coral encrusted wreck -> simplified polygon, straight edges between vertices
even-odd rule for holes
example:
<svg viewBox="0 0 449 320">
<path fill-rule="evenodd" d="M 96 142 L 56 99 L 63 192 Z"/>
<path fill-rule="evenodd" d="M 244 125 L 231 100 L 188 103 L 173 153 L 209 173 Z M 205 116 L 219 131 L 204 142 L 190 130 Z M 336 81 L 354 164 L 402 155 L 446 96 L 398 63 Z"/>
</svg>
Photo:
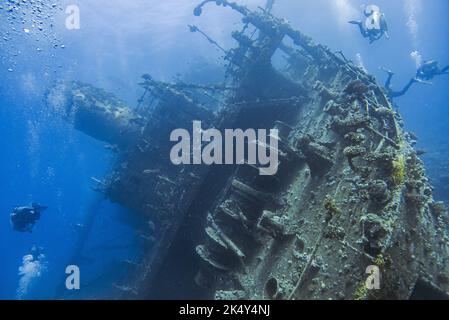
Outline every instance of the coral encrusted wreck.
<svg viewBox="0 0 449 320">
<path fill-rule="evenodd" d="M 449 290 L 447 212 L 443 205 L 433 200 L 432 190 L 421 162 L 412 146 L 410 135 L 404 131 L 400 115 L 394 111 L 384 91 L 371 76 L 349 61 L 291 27 L 288 23 L 263 10 L 255 11 L 225 0 L 212 2 L 239 12 L 248 28 L 232 34 L 239 46 L 227 52 L 226 83 L 216 85 L 160 82 L 145 74 L 141 86 L 146 91 L 137 108 L 130 108 L 108 93 L 81 83 L 66 83 L 58 86 L 48 95 L 48 101 L 78 129 L 115 147 L 119 155 L 116 166 L 98 187 L 110 200 L 132 209 L 148 221 L 141 231 L 146 243 L 140 262 L 130 267 L 121 284 L 116 284 L 115 298 L 144 299 L 155 298 L 262 299 L 402 299 L 432 297 L 447 298 Z M 190 128 L 193 120 L 201 120 L 204 128 L 279 128 L 279 169 L 275 176 L 262 176 L 254 165 L 224 166 L 175 166 L 170 161 L 170 132 L 177 128 Z M 375 265 L 381 270 L 380 290 L 369 290 L 364 287 L 367 267 Z M 277 52 L 286 58 L 286 68 L 274 68 L 272 59 Z M 203 7 L 198 7 L 194 14 L 201 15 Z"/>
</svg>

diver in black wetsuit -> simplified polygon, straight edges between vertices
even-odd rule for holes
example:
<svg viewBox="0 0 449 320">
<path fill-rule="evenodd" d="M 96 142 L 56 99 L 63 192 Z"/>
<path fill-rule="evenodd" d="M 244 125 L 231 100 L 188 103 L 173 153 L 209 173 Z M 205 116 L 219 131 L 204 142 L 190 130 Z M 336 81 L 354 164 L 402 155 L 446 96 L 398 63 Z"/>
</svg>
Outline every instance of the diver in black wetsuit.
<svg viewBox="0 0 449 320">
<path fill-rule="evenodd" d="M 411 79 L 403 89 L 399 91 L 394 91 L 391 86 L 391 81 L 394 74 L 391 70 L 386 70 L 388 69 L 380 68 L 384 71 L 388 73 L 388 77 L 385 84 L 385 88 L 387 92 L 387 96 L 391 99 L 405 95 L 412 86 L 414 83 L 419 82 L 416 78 Z"/>
<path fill-rule="evenodd" d="M 367 8 L 364 13 L 367 18 L 373 15 L 376 17 L 372 19 L 378 19 L 379 25 L 378 29 L 375 27 L 371 28 L 367 27 L 366 24 L 359 20 L 348 21 L 350 24 L 354 24 L 358 26 L 361 34 L 365 38 L 369 39 L 371 44 L 376 41 L 381 39 L 384 35 L 388 40 L 389 38 L 388 29 L 388 25 L 386 19 L 385 14 L 378 11 L 373 11 L 378 9 Z"/>
<path fill-rule="evenodd" d="M 441 75 L 449 75 L 449 65 L 442 69 L 440 69 L 437 61 L 433 60 L 429 60 L 424 62 L 423 63 L 418 69 L 416 75 L 416 79 L 419 81 L 427 81 L 431 80 L 435 77 Z"/>
<path fill-rule="evenodd" d="M 41 216 L 41 212 L 48 208 L 35 203 L 34 203 L 29 207 L 15 207 L 10 215 L 10 220 L 14 230 L 20 232 L 29 232 L 31 233 L 34 226 Z"/>
</svg>

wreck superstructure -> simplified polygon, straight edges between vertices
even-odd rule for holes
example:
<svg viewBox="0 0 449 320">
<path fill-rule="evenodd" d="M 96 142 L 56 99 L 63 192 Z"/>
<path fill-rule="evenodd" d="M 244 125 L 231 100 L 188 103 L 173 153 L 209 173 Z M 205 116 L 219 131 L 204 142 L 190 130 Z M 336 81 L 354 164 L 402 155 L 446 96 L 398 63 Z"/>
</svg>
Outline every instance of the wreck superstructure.
<svg viewBox="0 0 449 320">
<path fill-rule="evenodd" d="M 413 138 L 403 130 L 402 121 L 375 79 L 337 53 L 319 44 L 265 10 L 253 11 L 234 2 L 205 1 L 193 11 L 199 17 L 207 2 L 230 8 L 242 14 L 245 28 L 232 34 L 239 46 L 227 52 L 227 81 L 216 86 L 158 82 L 146 74 L 141 85 L 145 91 L 138 108 L 132 109 L 111 95 L 87 85 L 76 83 L 60 85 L 50 93 L 49 100 L 77 129 L 117 147 L 119 158 L 115 168 L 99 187 L 110 200 L 132 209 L 149 221 L 141 233 L 147 243 L 141 261 L 129 267 L 128 276 L 115 286 L 118 298 L 141 299 L 156 298 L 263 299 L 403 299 L 429 297 L 449 298 L 447 213 L 443 204 L 433 201 L 432 190 L 422 164 L 413 148 Z M 176 128 L 190 128 L 194 120 L 201 120 L 205 128 L 262 128 L 279 130 L 279 169 L 275 176 L 261 176 L 257 167 L 249 164 L 230 166 L 176 166 L 170 162 L 170 133 Z M 382 273 L 380 290 L 368 290 L 365 285 L 367 266 L 377 266 Z M 289 62 L 284 71 L 273 67 L 273 56 L 280 51 Z"/>
</svg>

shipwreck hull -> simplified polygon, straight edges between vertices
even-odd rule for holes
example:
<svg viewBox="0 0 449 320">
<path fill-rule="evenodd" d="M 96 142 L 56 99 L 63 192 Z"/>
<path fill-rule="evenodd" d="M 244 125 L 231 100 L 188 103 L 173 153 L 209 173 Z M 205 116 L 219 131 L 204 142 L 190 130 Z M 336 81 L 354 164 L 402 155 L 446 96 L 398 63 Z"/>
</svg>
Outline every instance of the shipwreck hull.
<svg viewBox="0 0 449 320">
<path fill-rule="evenodd" d="M 117 288 L 117 298 L 145 299 L 155 298 L 276 299 L 405 299 L 432 296 L 447 298 L 449 289 L 447 213 L 443 205 L 433 200 L 432 191 L 423 166 L 412 146 L 415 141 L 403 130 L 402 121 L 375 79 L 338 54 L 332 52 L 265 11 L 253 12 L 234 3 L 221 1 L 244 16 L 244 21 L 259 31 L 257 39 L 252 39 L 243 32 L 233 34 L 240 46 L 227 54 L 228 67 L 226 89 L 217 93 L 215 88 L 160 83 L 145 75 L 143 84 L 146 94 L 139 108 L 124 114 L 136 113 L 139 120 L 127 132 L 139 132 L 126 147 L 120 147 L 122 139 L 106 139 L 91 128 L 77 127 L 96 138 L 119 146 L 120 160 L 101 188 L 108 198 L 129 208 L 148 219 L 154 227 L 142 229 L 143 237 L 151 238 L 140 262 L 130 269 L 129 275 Z M 262 176 L 253 165 L 226 166 L 175 166 L 170 161 L 170 132 L 177 128 L 191 128 L 193 120 L 202 120 L 204 128 L 279 128 L 279 170 L 275 176 Z M 377 266 L 381 273 L 380 290 L 368 290 L 365 285 L 368 266 Z M 279 49 L 289 62 L 284 70 L 275 70 L 272 61 Z M 220 107 L 216 113 L 207 103 L 211 90 Z M 296 47 L 289 47 L 282 42 L 289 37 Z"/>
</svg>

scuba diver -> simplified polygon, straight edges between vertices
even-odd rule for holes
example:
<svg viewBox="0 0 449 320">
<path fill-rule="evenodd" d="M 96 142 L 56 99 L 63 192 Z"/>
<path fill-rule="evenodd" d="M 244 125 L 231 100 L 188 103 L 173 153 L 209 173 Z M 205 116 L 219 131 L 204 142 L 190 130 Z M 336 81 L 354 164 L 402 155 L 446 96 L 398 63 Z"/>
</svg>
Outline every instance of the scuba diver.
<svg viewBox="0 0 449 320">
<path fill-rule="evenodd" d="M 39 204 L 34 203 L 29 207 L 15 207 L 10 215 L 10 220 L 14 230 L 20 232 L 28 232 L 32 233 L 32 229 L 41 216 L 41 212 L 42 212 L 48 208 Z"/>
<path fill-rule="evenodd" d="M 385 84 L 385 88 L 387 93 L 387 96 L 391 99 L 392 99 L 405 95 L 415 82 L 420 82 L 419 80 L 415 78 L 411 79 L 403 89 L 399 91 L 394 91 L 392 88 L 391 84 L 392 78 L 395 74 L 390 70 L 383 68 L 379 68 L 382 70 L 388 73 L 388 77 Z"/>
<path fill-rule="evenodd" d="M 448 75 L 449 73 L 449 65 L 442 69 L 440 69 L 437 61 L 433 60 L 426 60 L 428 61 L 424 61 L 418 69 L 416 75 L 416 79 L 419 81 L 427 81 L 431 80 L 435 77 L 441 75 Z"/>
<path fill-rule="evenodd" d="M 354 24 L 358 26 L 361 34 L 365 38 L 369 39 L 370 43 L 371 44 L 376 41 L 381 39 L 384 35 L 389 40 L 388 25 L 386 19 L 385 14 L 381 12 L 377 6 L 370 5 L 365 8 L 364 14 L 367 18 L 364 24 L 361 20 L 358 20 L 349 21 L 350 24 Z"/>
</svg>

